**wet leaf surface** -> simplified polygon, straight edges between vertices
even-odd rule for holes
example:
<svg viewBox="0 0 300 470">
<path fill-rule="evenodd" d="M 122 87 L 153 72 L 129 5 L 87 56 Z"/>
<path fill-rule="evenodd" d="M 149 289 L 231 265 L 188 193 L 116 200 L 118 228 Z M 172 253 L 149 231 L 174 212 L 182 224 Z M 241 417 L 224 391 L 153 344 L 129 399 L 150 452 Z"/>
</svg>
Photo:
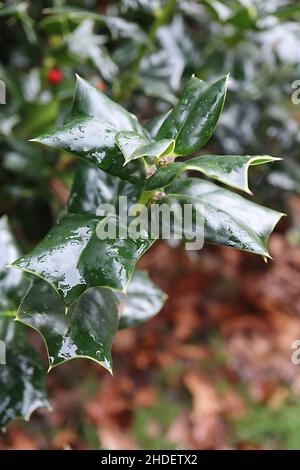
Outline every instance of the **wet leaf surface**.
<svg viewBox="0 0 300 470">
<path fill-rule="evenodd" d="M 97 362 L 112 373 L 111 345 L 118 328 L 118 313 L 115 295 L 108 289 L 95 288 L 87 290 L 67 311 L 60 298 L 51 286 L 40 278 L 33 281 L 19 308 L 17 318 L 22 323 L 38 331 L 44 340 L 47 350 L 50 369 L 69 360 L 77 358 L 88 358 Z"/>
<path fill-rule="evenodd" d="M 269 256 L 267 245 L 269 237 L 275 226 L 282 216 L 282 214 L 273 210 L 258 205 L 230 191 L 224 189 L 212 183 L 195 178 L 187 178 L 179 181 L 168 187 L 167 196 L 162 198 L 161 202 L 171 204 L 178 201 L 182 204 L 191 204 L 195 206 L 198 204 L 204 225 L 204 238 L 207 242 L 229 246 L 258 254 L 264 256 Z"/>
<path fill-rule="evenodd" d="M 248 184 L 248 171 L 249 167 L 271 162 L 278 159 L 268 156 L 256 156 L 220 155 L 205 155 L 193 158 L 185 162 L 175 162 L 159 168 L 147 181 L 145 187 L 146 190 L 152 190 L 162 188 L 172 183 L 182 172 L 187 170 L 198 171 L 210 178 L 214 179 L 234 188 L 247 192 L 250 192 Z"/>
<path fill-rule="evenodd" d="M 68 204 L 68 213 L 87 214 L 95 215 L 99 204 L 111 204 L 117 209 L 119 205 L 119 196 L 126 196 L 127 200 L 128 208 L 137 202 L 143 190 L 143 182 L 135 185 L 131 183 L 112 176 L 97 168 L 93 165 L 84 162 L 80 162 L 77 167 L 74 179 Z"/>
<path fill-rule="evenodd" d="M 183 91 L 179 102 L 174 108 L 163 123 L 157 134 L 157 139 L 175 139 L 175 153 L 178 155 L 188 155 L 201 149 L 207 142 L 211 136 L 217 124 L 223 108 L 226 94 L 228 76 L 221 78 L 211 85 L 193 76 L 188 82 Z"/>
<path fill-rule="evenodd" d="M 102 241 L 98 236 L 99 224 L 106 224 L 106 219 L 87 215 L 68 214 L 61 219 L 40 244 L 35 247 L 30 253 L 16 261 L 13 266 L 36 275 L 47 281 L 55 288 L 66 305 L 71 305 L 88 287 L 109 287 L 116 290 L 125 291 L 137 261 L 149 248 L 155 241 L 147 238 L 108 238 Z M 117 230 L 119 223 L 112 222 Z"/>
<path fill-rule="evenodd" d="M 138 159 L 142 157 L 155 157 L 159 158 L 165 154 L 167 155 L 173 152 L 175 141 L 170 139 L 162 139 L 158 141 L 152 140 L 143 136 L 138 135 L 133 132 L 121 131 L 116 136 L 116 141 L 118 145 L 124 156 L 126 164 L 131 161 Z"/>
</svg>

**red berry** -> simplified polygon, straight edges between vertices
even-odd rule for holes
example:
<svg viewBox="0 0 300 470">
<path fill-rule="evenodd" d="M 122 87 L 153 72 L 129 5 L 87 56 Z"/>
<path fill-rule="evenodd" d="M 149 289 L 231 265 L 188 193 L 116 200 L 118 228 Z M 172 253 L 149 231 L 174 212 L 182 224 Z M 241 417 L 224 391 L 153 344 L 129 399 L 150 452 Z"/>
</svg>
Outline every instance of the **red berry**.
<svg viewBox="0 0 300 470">
<path fill-rule="evenodd" d="M 57 68 L 50 69 L 47 75 L 47 78 L 50 83 L 54 85 L 58 85 L 63 79 L 63 75 L 61 71 Z"/>
<path fill-rule="evenodd" d="M 96 84 L 96 88 L 100 90 L 101 91 L 105 91 L 107 87 L 106 86 L 105 82 L 104 82 L 101 80 L 99 80 Z"/>
</svg>

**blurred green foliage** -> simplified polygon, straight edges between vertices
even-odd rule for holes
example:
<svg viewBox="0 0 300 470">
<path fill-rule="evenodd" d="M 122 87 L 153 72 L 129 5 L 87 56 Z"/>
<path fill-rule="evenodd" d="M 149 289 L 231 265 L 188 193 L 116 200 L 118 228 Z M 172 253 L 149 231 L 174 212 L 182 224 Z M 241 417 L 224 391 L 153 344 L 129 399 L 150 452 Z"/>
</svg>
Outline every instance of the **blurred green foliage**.
<svg viewBox="0 0 300 470">
<path fill-rule="evenodd" d="M 299 419 L 300 407 L 299 399 L 291 398 L 275 409 L 264 405 L 250 404 L 249 412 L 245 417 L 234 424 L 234 432 L 235 440 L 249 442 L 264 446 L 264 448 L 276 449 L 295 450 L 299 449 L 300 423 Z"/>
<path fill-rule="evenodd" d="M 300 114 L 298 106 L 291 102 L 293 80 L 300 79 L 300 6 L 293 1 L 233 0 L 178 0 L 62 1 L 37 1 L 7 1 L 0 5 L 1 46 L 0 75 L 6 86 L 6 104 L 0 105 L 0 213 L 9 215 L 19 242 L 26 249 L 32 246 L 48 232 L 65 203 L 65 190 L 71 187 L 75 165 L 73 157 L 33 146 L 28 140 L 63 122 L 71 103 L 76 72 L 146 121 L 158 113 L 164 113 L 177 102 L 179 90 L 193 72 L 202 79 L 212 80 L 228 72 L 232 73 L 226 107 L 214 137 L 207 148 L 215 153 L 266 154 L 285 157 L 284 163 L 255 173 L 252 186 L 261 181 L 259 197 L 262 201 L 276 199 L 284 210 L 287 192 L 300 192 L 299 130 Z M 299 424 L 297 418 L 300 403 L 292 402 L 275 411 L 255 406 L 249 416 L 235 425 L 235 431 L 240 439 L 279 444 L 287 448 L 296 448 Z M 134 420 L 134 429 L 140 444 L 146 448 L 158 448 L 157 437 L 150 441 L 144 432 L 146 421 L 158 419 L 162 421 L 160 448 L 167 446 L 163 438 L 164 429 L 179 411 L 176 403 L 168 406 L 162 400 L 160 406 L 149 411 L 137 410 Z M 83 431 L 92 443 L 96 440 L 87 425 Z"/>
</svg>

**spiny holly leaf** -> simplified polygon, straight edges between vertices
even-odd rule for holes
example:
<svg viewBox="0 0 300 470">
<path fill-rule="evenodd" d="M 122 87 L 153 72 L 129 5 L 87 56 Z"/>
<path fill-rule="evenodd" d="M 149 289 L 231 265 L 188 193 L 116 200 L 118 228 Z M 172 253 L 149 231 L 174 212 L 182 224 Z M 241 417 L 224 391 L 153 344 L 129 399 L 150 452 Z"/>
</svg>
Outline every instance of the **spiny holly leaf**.
<svg viewBox="0 0 300 470">
<path fill-rule="evenodd" d="M 116 135 L 116 141 L 119 147 L 122 152 L 125 159 L 126 164 L 131 161 L 143 157 L 160 157 L 166 154 L 172 153 L 175 145 L 175 141 L 171 139 L 162 139 L 158 141 L 153 140 L 144 136 L 139 135 L 134 132 L 122 131 Z"/>
<path fill-rule="evenodd" d="M 12 266 L 34 274 L 49 282 L 57 291 L 66 305 L 71 305 L 88 287 L 108 287 L 125 292 L 137 261 L 155 241 L 148 238 L 108 238 L 100 240 L 97 233 L 98 224 L 106 224 L 107 218 L 94 217 L 90 215 L 69 214 L 62 218 L 59 222 L 48 234 L 30 253 L 13 263 Z M 115 226 L 118 232 L 118 225 Z"/>
<path fill-rule="evenodd" d="M 267 247 L 269 237 L 277 223 L 283 214 L 273 210 L 256 204 L 230 191 L 224 189 L 212 183 L 201 180 L 197 178 L 186 178 L 175 182 L 167 188 L 167 195 L 161 199 L 160 203 L 166 203 L 171 204 L 175 202 L 182 204 L 198 204 L 203 207 L 204 223 L 204 237 L 207 242 L 228 246 L 255 253 L 266 257 L 270 257 Z"/>
<path fill-rule="evenodd" d="M 142 271 L 136 271 L 133 275 L 127 290 L 127 295 L 122 294 L 118 294 L 120 314 L 120 323 L 119 328 L 121 329 L 134 326 L 148 320 L 157 314 L 163 306 L 167 297 L 157 286 L 155 286 L 147 274 Z"/>
<path fill-rule="evenodd" d="M 248 172 L 249 166 L 258 165 L 278 160 L 280 159 L 268 156 L 252 156 L 246 155 L 242 156 L 232 155 L 205 155 L 193 158 L 185 162 L 175 162 L 159 168 L 147 181 L 145 187 L 146 190 L 152 190 L 165 187 L 172 183 L 179 175 L 182 171 L 191 170 L 198 171 L 204 174 L 208 177 L 212 178 L 232 187 L 250 193 L 248 185 Z"/>
<path fill-rule="evenodd" d="M 25 331 L 25 327 L 14 322 L 12 318 L 2 316 L 0 311 L 0 340 L 4 342 L 6 351 L 6 364 L 0 364 L 0 428 L 6 426 L 9 421 L 18 418 L 29 420 L 32 413 L 40 407 L 45 407 L 50 408 L 49 402 L 47 396 L 45 381 L 45 370 L 40 360 L 40 356 L 30 345 L 26 344 Z"/>
<path fill-rule="evenodd" d="M 110 175 L 91 164 L 79 161 L 77 167 L 68 204 L 68 213 L 89 214 L 95 215 L 99 204 L 111 204 L 118 208 L 119 196 L 126 196 L 129 208 L 137 202 L 143 190 L 144 183 L 140 180 L 140 184 L 133 184 L 129 182 Z"/>
<path fill-rule="evenodd" d="M 164 139 L 175 139 L 175 153 L 178 155 L 188 155 L 201 149 L 207 142 L 211 136 L 216 126 L 222 111 L 225 99 L 227 86 L 228 76 L 222 77 L 211 85 L 193 76 L 188 82 L 184 89 L 179 102 L 174 108 L 163 123 L 157 134 L 157 140 Z"/>
<path fill-rule="evenodd" d="M 61 150 L 69 152 L 82 159 L 94 164 L 99 168 L 110 174 L 135 183 L 139 183 L 146 177 L 143 162 L 133 162 L 124 167 L 124 158 L 115 141 L 116 134 L 120 131 L 133 131 L 143 136 L 148 136 L 147 132 L 139 123 L 136 117 L 111 100 L 105 95 L 78 76 L 72 110 L 64 126 L 57 129 L 50 133 L 31 140 Z"/>
<path fill-rule="evenodd" d="M 77 80 L 72 110 L 68 119 L 71 120 L 76 116 L 85 115 L 102 119 L 105 122 L 118 131 L 134 131 L 140 135 L 147 135 L 145 129 L 141 126 L 136 117 L 117 103 L 108 98 L 105 94 L 92 86 L 86 81 L 77 75 Z"/>
<path fill-rule="evenodd" d="M 67 309 L 53 288 L 46 282 L 40 279 L 35 279 L 32 283 L 18 310 L 17 320 L 39 332 L 43 338 L 47 349 L 49 361 L 49 370 L 58 365 L 75 358 L 86 358 L 96 361 L 112 373 L 111 343 L 118 329 L 118 310 L 115 296 L 110 289 L 98 288 L 88 289 L 72 306 Z"/>
<path fill-rule="evenodd" d="M 133 162 L 129 165 L 124 166 L 124 158 L 115 143 L 115 138 L 118 130 L 109 123 L 99 118 L 87 116 L 81 116 L 68 121 L 65 125 L 49 134 L 45 134 L 37 138 L 32 140 L 51 147 L 68 152 L 86 161 L 94 164 L 99 168 L 108 173 L 133 182 L 140 182 L 142 173 L 141 162 Z"/>
</svg>

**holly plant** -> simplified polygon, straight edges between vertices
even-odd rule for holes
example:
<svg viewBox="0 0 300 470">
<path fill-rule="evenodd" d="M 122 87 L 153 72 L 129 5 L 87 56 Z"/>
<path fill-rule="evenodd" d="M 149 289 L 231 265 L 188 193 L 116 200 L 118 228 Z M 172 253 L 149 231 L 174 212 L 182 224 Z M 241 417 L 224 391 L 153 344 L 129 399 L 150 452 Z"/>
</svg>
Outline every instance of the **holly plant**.
<svg viewBox="0 0 300 470">
<path fill-rule="evenodd" d="M 269 237 L 282 214 L 271 209 L 256 204 L 239 193 L 251 194 L 248 185 L 248 167 L 272 162 L 278 158 L 265 155 L 208 155 L 200 152 L 212 135 L 222 112 L 225 100 L 228 76 L 222 77 L 210 84 L 193 75 L 187 82 L 177 104 L 167 113 L 157 117 L 143 126 L 136 117 L 78 76 L 71 112 L 62 126 L 33 140 L 32 146 L 41 145 L 72 154 L 79 159 L 67 206 L 57 223 L 33 250 L 21 257 L 6 220 L 0 221 L 1 261 L 4 266 L 0 272 L 0 337 L 6 343 L 6 365 L 0 365 L 0 424 L 4 427 L 14 417 L 28 417 L 39 406 L 49 406 L 45 386 L 44 370 L 37 354 L 26 341 L 25 331 L 27 326 L 41 335 L 47 351 L 50 370 L 59 365 L 77 358 L 91 359 L 112 373 L 111 345 L 119 329 L 134 326 L 158 314 L 166 299 L 165 294 L 153 284 L 146 272 L 136 269 L 136 264 L 159 237 L 151 237 L 146 232 L 141 238 L 119 237 L 102 239 L 98 234 L 99 226 L 107 223 L 110 215 L 99 215 L 97 208 L 102 204 L 119 205 L 119 196 L 126 196 L 129 208 L 136 207 L 143 202 L 144 207 L 178 204 L 203 205 L 204 240 L 209 243 L 228 246 L 260 255 L 265 258 L 270 257 L 267 246 Z M 115 224 L 121 224 L 117 215 Z"/>
</svg>

